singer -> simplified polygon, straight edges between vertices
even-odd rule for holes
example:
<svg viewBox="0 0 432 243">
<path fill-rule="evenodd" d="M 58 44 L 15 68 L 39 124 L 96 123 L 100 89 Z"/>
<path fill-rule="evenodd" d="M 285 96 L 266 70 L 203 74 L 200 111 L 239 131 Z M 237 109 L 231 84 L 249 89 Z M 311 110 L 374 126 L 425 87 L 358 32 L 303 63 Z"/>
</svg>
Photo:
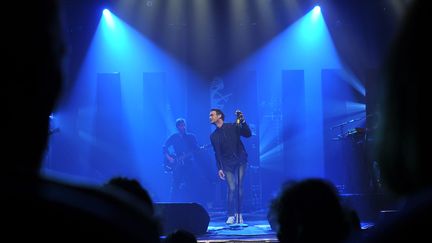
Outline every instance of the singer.
<svg viewBox="0 0 432 243">
<path fill-rule="evenodd" d="M 209 116 L 210 122 L 216 126 L 216 128 L 210 136 L 211 143 L 214 149 L 219 178 L 226 181 L 227 185 L 227 202 L 228 206 L 227 213 L 227 224 L 243 224 L 243 217 L 241 212 L 241 208 L 243 189 L 243 181 L 247 165 L 247 159 L 248 155 L 240 138 L 240 136 L 247 137 L 251 137 L 251 131 L 245 120 L 242 112 L 237 109 L 236 114 L 237 118 L 235 123 L 224 123 L 224 113 L 219 109 L 212 109 Z"/>
</svg>

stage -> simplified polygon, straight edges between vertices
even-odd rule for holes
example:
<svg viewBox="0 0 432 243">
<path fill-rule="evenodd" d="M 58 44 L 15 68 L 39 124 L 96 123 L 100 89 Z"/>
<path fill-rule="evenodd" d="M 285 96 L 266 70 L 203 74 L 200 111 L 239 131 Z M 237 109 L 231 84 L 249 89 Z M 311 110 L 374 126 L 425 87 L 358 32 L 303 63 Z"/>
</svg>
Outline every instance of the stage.
<svg viewBox="0 0 432 243">
<path fill-rule="evenodd" d="M 226 216 L 224 212 L 210 212 L 209 214 L 211 219 L 209 224 L 208 229 L 206 234 L 197 236 L 198 242 L 278 242 L 276 232 L 272 230 L 264 212 L 258 211 L 244 214 L 244 218 L 246 226 L 245 228 L 244 226 L 232 227 L 225 224 Z"/>
<path fill-rule="evenodd" d="M 199 243 L 200 242 L 248 242 L 279 242 L 276 233 L 271 227 L 264 212 L 257 212 L 247 213 L 244 217 L 247 227 L 231 227 L 225 224 L 225 215 L 221 212 L 210 212 L 211 220 L 206 234 L 196 236 Z M 366 230 L 372 227 L 375 224 L 372 222 L 362 222 L 361 224 L 362 230 Z"/>
</svg>

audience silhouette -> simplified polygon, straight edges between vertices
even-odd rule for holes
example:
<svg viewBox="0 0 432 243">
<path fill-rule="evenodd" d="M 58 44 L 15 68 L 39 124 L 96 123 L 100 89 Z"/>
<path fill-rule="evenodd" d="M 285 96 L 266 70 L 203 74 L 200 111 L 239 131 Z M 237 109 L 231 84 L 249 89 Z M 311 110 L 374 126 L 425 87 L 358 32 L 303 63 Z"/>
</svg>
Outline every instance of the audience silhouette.
<svg viewBox="0 0 432 243">
<path fill-rule="evenodd" d="M 381 92 L 382 118 L 378 128 L 377 156 L 384 184 L 388 189 L 405 202 L 397 214 L 378 223 L 373 231 L 363 240 L 367 242 L 431 242 L 431 238 L 429 222 L 432 217 L 432 171 L 430 167 L 430 160 L 426 150 L 429 146 L 430 133 L 428 126 L 427 111 L 429 107 L 427 100 L 429 94 L 428 82 L 429 70 L 425 61 L 429 58 L 431 38 L 426 32 L 429 27 L 427 1 L 412 1 L 399 33 L 396 37 L 389 55 L 388 59 L 383 68 L 383 83 Z"/>
<path fill-rule="evenodd" d="M 154 214 L 154 208 L 153 201 L 146 189 L 141 186 L 140 182 L 135 179 L 131 179 L 124 177 L 114 177 L 109 180 L 103 187 L 109 190 L 112 189 L 116 191 L 121 190 L 129 194 L 139 200 L 140 200 L 139 203 L 143 202 L 145 205 L 149 210 L 151 214 Z"/>
<path fill-rule="evenodd" d="M 2 118 L 5 122 L 4 135 L 4 147 L 1 179 L 4 186 L 2 201 L 3 238 L 18 241 L 29 239 L 33 241 L 85 241 L 89 240 L 127 242 L 160 242 L 157 221 L 141 205 L 113 193 L 82 185 L 77 185 L 40 175 L 40 169 L 44 152 L 47 145 L 49 130 L 49 117 L 55 108 L 61 93 L 64 80 L 63 75 L 63 60 L 67 46 L 63 38 L 62 21 L 59 2 L 53 0 L 24 2 L 18 1 L 9 1 L 2 3 L 2 7 L 8 14 L 2 41 L 1 50 L 3 59 L 2 96 L 5 100 L 6 108 Z"/>
<path fill-rule="evenodd" d="M 341 242 L 347 239 L 350 233 L 359 228 L 358 221 L 352 219 L 353 211 L 348 211 L 341 205 L 336 188 L 329 182 L 323 179 L 311 178 L 297 182 L 293 181 L 286 183 L 278 197 L 272 202 L 270 215 L 275 217 L 277 224 L 276 223 L 277 236 L 280 242 L 292 242 L 296 243 L 305 242 Z"/>
<path fill-rule="evenodd" d="M 177 230 L 167 235 L 163 242 L 166 243 L 196 243 L 197 241 L 196 237 L 191 233 L 185 230 Z"/>
</svg>

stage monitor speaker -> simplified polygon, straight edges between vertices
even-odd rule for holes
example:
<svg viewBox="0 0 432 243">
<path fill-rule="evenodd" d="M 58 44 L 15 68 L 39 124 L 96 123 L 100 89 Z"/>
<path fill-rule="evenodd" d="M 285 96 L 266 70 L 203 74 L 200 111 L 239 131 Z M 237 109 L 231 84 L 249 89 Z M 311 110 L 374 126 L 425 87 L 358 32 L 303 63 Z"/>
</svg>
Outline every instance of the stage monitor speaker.
<svg viewBox="0 0 432 243">
<path fill-rule="evenodd" d="M 155 210 L 158 217 L 160 218 L 163 230 L 163 234 L 166 235 L 176 230 L 180 229 L 188 231 L 196 235 L 205 234 L 207 230 L 210 220 L 209 214 L 207 212 L 200 204 L 194 203 L 155 203 Z"/>
</svg>

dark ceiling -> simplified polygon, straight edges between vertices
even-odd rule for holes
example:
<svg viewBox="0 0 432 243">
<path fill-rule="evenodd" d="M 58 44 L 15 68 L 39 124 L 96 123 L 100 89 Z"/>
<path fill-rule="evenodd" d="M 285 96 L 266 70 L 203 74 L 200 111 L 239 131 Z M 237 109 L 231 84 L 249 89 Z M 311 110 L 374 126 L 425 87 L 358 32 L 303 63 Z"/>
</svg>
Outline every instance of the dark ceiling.
<svg viewBox="0 0 432 243">
<path fill-rule="evenodd" d="M 230 17 L 230 0 L 206 0 L 211 8 L 211 12 L 206 17 L 211 21 L 197 21 L 193 16 L 193 4 L 198 0 L 181 0 L 174 12 L 168 12 L 168 2 L 173 0 L 151 0 L 135 2 L 147 5 L 138 7 L 132 12 L 119 8 L 121 1 L 79 0 L 63 0 L 67 35 L 73 67 L 72 70 L 76 70 L 84 55 L 101 15 L 102 9 L 108 7 L 117 15 L 141 32 L 148 38 L 182 62 L 187 64 L 194 70 L 204 75 L 220 74 L 233 67 L 255 50 L 260 47 L 310 10 L 315 5 L 317 1 L 297 1 L 297 7 L 295 11 L 286 10 L 287 3 L 294 0 L 245 0 L 245 4 L 250 4 L 242 18 Z M 398 24 L 398 16 L 388 1 L 378 0 L 329 0 L 320 2 L 324 18 L 343 62 L 359 75 L 362 69 L 378 66 L 384 57 Z M 260 13 L 261 9 L 257 8 L 259 1 L 265 2 L 271 7 L 273 16 L 264 16 Z M 269 19 L 272 18 L 272 25 L 268 27 Z"/>
</svg>

